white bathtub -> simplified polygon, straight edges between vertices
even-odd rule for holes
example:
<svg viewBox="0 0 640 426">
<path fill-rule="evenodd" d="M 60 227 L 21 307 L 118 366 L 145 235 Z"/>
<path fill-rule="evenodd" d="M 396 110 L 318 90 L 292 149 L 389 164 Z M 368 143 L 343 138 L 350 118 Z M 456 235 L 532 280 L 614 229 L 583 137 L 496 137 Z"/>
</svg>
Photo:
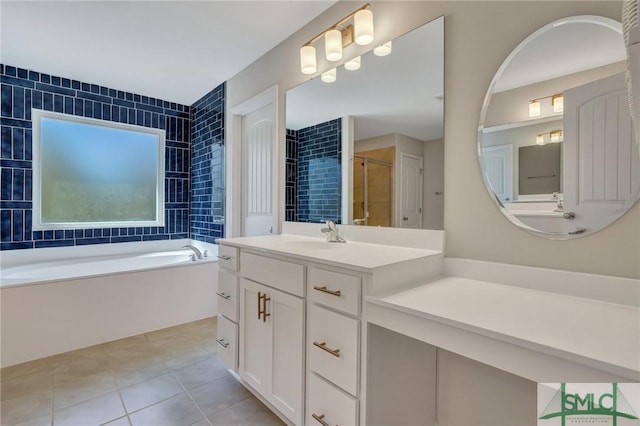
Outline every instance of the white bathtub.
<svg viewBox="0 0 640 426">
<path fill-rule="evenodd" d="M 0 362 L 2 367 L 208 317 L 217 315 L 217 246 L 188 240 L 175 240 L 156 242 L 112 244 L 108 245 L 9 251 L 0 253 L 0 299 L 1 311 L 0 334 Z M 189 249 L 180 249 L 187 244 L 195 245 L 203 251 L 208 249 L 208 258 L 191 262 Z"/>
</svg>

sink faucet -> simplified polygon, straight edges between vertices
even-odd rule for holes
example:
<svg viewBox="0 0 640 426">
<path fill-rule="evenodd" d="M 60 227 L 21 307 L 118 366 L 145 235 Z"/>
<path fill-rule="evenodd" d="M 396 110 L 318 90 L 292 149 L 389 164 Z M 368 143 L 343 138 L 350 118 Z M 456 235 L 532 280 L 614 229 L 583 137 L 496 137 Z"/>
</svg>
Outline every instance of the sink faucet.
<svg viewBox="0 0 640 426">
<path fill-rule="evenodd" d="M 181 248 L 188 248 L 192 250 L 197 258 L 198 259 L 203 259 L 203 257 L 201 251 L 196 247 L 192 245 L 186 245 Z"/>
<path fill-rule="evenodd" d="M 346 241 L 340 236 L 339 231 L 335 222 L 330 220 L 326 220 L 326 227 L 321 229 L 321 232 L 327 236 L 327 242 L 336 242 L 345 243 Z"/>
</svg>

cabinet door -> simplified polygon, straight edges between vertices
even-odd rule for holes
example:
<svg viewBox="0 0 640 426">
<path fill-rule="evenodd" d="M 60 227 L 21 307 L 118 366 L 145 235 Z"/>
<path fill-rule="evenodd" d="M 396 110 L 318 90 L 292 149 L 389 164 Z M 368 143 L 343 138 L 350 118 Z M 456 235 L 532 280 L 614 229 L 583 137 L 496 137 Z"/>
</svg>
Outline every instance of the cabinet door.
<svg viewBox="0 0 640 426">
<path fill-rule="evenodd" d="M 264 395 L 267 391 L 267 384 L 270 368 L 269 352 L 270 340 L 270 322 L 265 322 L 259 315 L 260 301 L 258 297 L 258 292 L 263 293 L 267 292 L 267 287 L 242 278 L 240 286 L 240 336 L 239 375 L 257 391 Z"/>
<path fill-rule="evenodd" d="M 276 290 L 268 289 L 268 296 L 271 300 L 267 301 L 267 313 L 271 314 L 266 319 L 272 324 L 269 352 L 271 357 L 269 389 L 268 400 L 289 419 L 296 424 L 302 424 L 303 390 L 304 369 L 303 365 L 304 353 L 304 306 L 303 299 Z"/>
</svg>

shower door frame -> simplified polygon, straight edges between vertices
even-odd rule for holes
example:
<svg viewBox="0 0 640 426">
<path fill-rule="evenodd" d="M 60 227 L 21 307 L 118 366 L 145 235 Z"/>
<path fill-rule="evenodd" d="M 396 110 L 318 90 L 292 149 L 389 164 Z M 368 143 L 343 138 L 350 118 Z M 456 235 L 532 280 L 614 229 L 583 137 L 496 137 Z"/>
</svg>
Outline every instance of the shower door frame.
<svg viewBox="0 0 640 426">
<path fill-rule="evenodd" d="M 389 162 L 356 154 L 353 155 L 353 160 L 359 159 L 364 162 L 363 167 L 364 167 L 363 172 L 363 207 L 364 225 L 368 226 L 369 219 L 368 214 L 368 167 L 367 169 L 368 162 L 390 167 L 390 172 L 389 177 L 391 182 L 389 186 L 390 188 L 389 207 L 390 207 L 389 227 L 393 227 L 394 215 L 395 214 L 394 207 L 394 189 L 393 180 L 394 166 L 393 162 Z"/>
</svg>

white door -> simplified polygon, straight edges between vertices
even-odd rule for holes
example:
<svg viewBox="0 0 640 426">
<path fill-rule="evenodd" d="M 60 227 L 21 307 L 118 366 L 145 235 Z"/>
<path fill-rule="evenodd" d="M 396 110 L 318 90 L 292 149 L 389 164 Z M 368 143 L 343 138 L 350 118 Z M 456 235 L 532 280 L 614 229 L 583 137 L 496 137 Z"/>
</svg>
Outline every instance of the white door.
<svg viewBox="0 0 640 426">
<path fill-rule="evenodd" d="M 401 200 L 401 219 L 400 223 L 402 228 L 422 228 L 422 207 L 423 185 L 423 158 L 404 153 L 401 153 L 401 186 L 400 190 Z"/>
<path fill-rule="evenodd" d="M 564 210 L 576 213 L 573 223 L 576 227 L 583 227 L 582 218 L 589 217 L 589 227 L 600 228 L 614 220 L 624 212 L 625 207 L 631 205 L 636 198 L 640 179 L 640 162 L 639 153 L 634 144 L 631 118 L 628 106 L 626 85 L 623 73 L 615 75 L 564 91 L 564 143 L 563 174 Z"/>
<path fill-rule="evenodd" d="M 271 233 L 274 220 L 274 202 L 276 198 L 275 182 L 276 162 L 275 154 L 274 113 L 274 104 L 269 104 L 242 117 L 242 218 L 242 236 L 264 235 Z"/>
<path fill-rule="evenodd" d="M 240 351 L 239 360 L 239 375 L 257 391 L 265 395 L 267 391 L 267 382 L 270 370 L 268 353 L 270 334 L 270 323 L 263 320 L 261 314 L 262 301 L 258 296 L 266 293 L 266 287 L 242 278 L 240 288 L 240 318 L 239 347 Z"/>
<path fill-rule="evenodd" d="M 513 145 L 509 144 L 507 145 L 501 145 L 482 148 L 482 160 L 486 179 L 489 183 L 495 195 L 502 203 L 513 201 Z"/>
</svg>

